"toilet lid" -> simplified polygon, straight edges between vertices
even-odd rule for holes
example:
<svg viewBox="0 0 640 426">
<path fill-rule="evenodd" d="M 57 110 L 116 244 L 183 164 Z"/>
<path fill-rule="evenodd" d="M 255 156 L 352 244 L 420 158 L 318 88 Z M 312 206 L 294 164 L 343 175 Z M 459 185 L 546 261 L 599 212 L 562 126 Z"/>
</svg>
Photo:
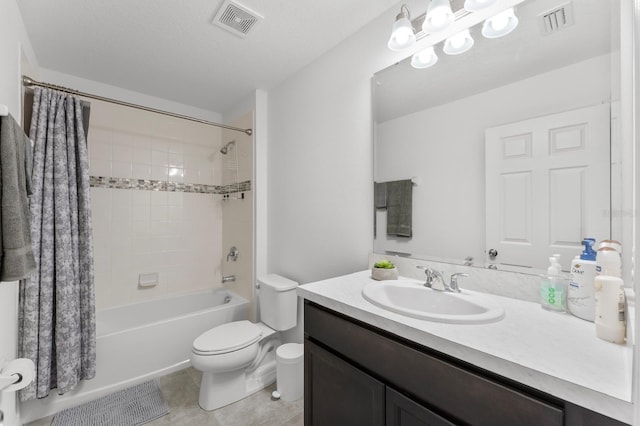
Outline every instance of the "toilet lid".
<svg viewBox="0 0 640 426">
<path fill-rule="evenodd" d="M 202 334 L 196 338 L 193 344 L 194 350 L 199 353 L 218 354 L 230 352 L 244 348 L 256 342 L 260 339 L 262 333 L 260 328 L 249 321 L 244 320 L 227 323 L 216 327 Z"/>
</svg>

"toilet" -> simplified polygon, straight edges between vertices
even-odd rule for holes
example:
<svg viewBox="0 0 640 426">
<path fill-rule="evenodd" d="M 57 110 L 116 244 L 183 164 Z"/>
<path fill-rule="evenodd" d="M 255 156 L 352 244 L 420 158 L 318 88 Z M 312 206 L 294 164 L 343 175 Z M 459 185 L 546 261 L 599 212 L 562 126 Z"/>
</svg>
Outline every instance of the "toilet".
<svg viewBox="0 0 640 426">
<path fill-rule="evenodd" d="M 199 396 L 199 404 L 202 409 L 210 411 L 235 402 L 273 383 L 276 377 L 276 348 L 281 344 L 277 332 L 293 328 L 297 322 L 297 300 L 296 289 L 298 283 L 278 275 L 271 274 L 258 279 L 261 323 L 254 323 L 244 320 L 227 323 L 213 328 L 203 333 L 194 340 L 190 358 L 192 366 L 203 373 Z"/>
</svg>

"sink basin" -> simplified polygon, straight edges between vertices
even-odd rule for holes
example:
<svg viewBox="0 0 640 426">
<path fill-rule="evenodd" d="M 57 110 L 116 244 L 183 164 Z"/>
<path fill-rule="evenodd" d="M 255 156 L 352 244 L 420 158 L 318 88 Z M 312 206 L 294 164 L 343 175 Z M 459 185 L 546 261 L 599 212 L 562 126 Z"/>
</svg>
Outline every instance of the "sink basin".
<svg viewBox="0 0 640 426">
<path fill-rule="evenodd" d="M 426 287 L 421 282 L 405 280 L 390 280 L 372 283 L 365 286 L 362 292 L 364 298 L 375 305 L 387 310 L 407 316 L 430 321 L 447 323 L 470 324 L 487 323 L 497 321 L 504 317 L 504 309 L 492 299 L 480 293 L 463 289 L 461 293 L 439 291 Z"/>
</svg>

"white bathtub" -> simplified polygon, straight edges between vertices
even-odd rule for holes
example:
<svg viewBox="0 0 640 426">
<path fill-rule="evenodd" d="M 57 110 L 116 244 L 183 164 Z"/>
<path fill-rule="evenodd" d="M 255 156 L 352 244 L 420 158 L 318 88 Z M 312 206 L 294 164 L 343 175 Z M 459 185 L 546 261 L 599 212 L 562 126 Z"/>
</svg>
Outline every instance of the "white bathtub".
<svg viewBox="0 0 640 426">
<path fill-rule="evenodd" d="M 22 403 L 20 408 L 22 421 L 26 423 L 150 379 L 154 377 L 162 376 L 189 366 L 189 356 L 193 341 L 198 335 L 217 325 L 236 320 L 248 319 L 249 305 L 247 300 L 236 294 L 226 290 L 210 290 L 126 305 L 96 312 L 97 326 L 97 366 L 95 379 L 80 382 L 76 389 L 61 396 L 53 389 L 47 398 Z"/>
</svg>

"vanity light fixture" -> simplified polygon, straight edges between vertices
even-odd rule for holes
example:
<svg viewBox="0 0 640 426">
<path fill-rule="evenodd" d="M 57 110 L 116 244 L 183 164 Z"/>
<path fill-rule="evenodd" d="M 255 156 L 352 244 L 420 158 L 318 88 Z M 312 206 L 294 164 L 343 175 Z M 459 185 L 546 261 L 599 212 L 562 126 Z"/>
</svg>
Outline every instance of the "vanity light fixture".
<svg viewBox="0 0 640 426">
<path fill-rule="evenodd" d="M 413 55 L 411 60 L 411 64 L 413 68 L 421 69 L 430 67 L 436 64 L 438 60 L 438 58 L 432 45 L 431 46 Z"/>
<path fill-rule="evenodd" d="M 391 35 L 388 42 L 388 49 L 395 51 L 399 51 L 410 47 L 416 42 L 416 38 L 410 19 L 410 13 L 408 7 L 404 4 L 402 4 L 400 13 L 397 15 L 396 20 L 393 25 Z"/>
<path fill-rule="evenodd" d="M 486 20 L 483 25 L 482 31 L 482 35 L 487 38 L 498 38 L 506 35 L 512 32 L 518 26 L 518 19 L 512 7 Z"/>
<path fill-rule="evenodd" d="M 425 19 L 422 25 L 422 30 L 426 33 L 432 33 L 444 30 L 454 21 L 454 14 L 451 8 L 450 1 L 448 0 L 430 0 L 429 6 L 428 6 Z"/>
<path fill-rule="evenodd" d="M 461 54 L 469 50 L 474 44 L 474 39 L 471 37 L 469 28 L 462 31 L 446 39 L 443 49 L 444 53 L 451 55 L 456 55 Z"/>
<path fill-rule="evenodd" d="M 497 0 L 465 0 L 463 8 L 469 12 L 476 12 L 491 6 L 497 2 Z"/>
<path fill-rule="evenodd" d="M 416 43 L 418 38 L 422 38 L 432 33 L 445 29 L 456 20 L 466 15 L 486 8 L 495 4 L 498 0 L 465 0 L 463 11 L 462 7 L 453 14 L 449 0 L 430 0 L 426 13 L 415 19 L 412 24 L 410 20 L 410 12 L 405 3 L 401 7 L 400 14 L 397 15 L 388 44 L 389 49 L 399 51 L 411 47 Z M 482 29 L 483 36 L 487 38 L 498 38 L 510 33 L 519 25 L 513 6 L 485 20 Z M 474 46 L 474 40 L 471 36 L 469 27 L 464 28 L 460 31 L 446 39 L 443 46 L 444 53 L 450 55 L 458 55 L 466 52 Z M 411 61 L 412 67 L 421 69 L 431 67 L 439 61 L 433 45 L 413 55 Z M 422 20 L 422 32 L 414 30 L 419 26 Z"/>
</svg>

